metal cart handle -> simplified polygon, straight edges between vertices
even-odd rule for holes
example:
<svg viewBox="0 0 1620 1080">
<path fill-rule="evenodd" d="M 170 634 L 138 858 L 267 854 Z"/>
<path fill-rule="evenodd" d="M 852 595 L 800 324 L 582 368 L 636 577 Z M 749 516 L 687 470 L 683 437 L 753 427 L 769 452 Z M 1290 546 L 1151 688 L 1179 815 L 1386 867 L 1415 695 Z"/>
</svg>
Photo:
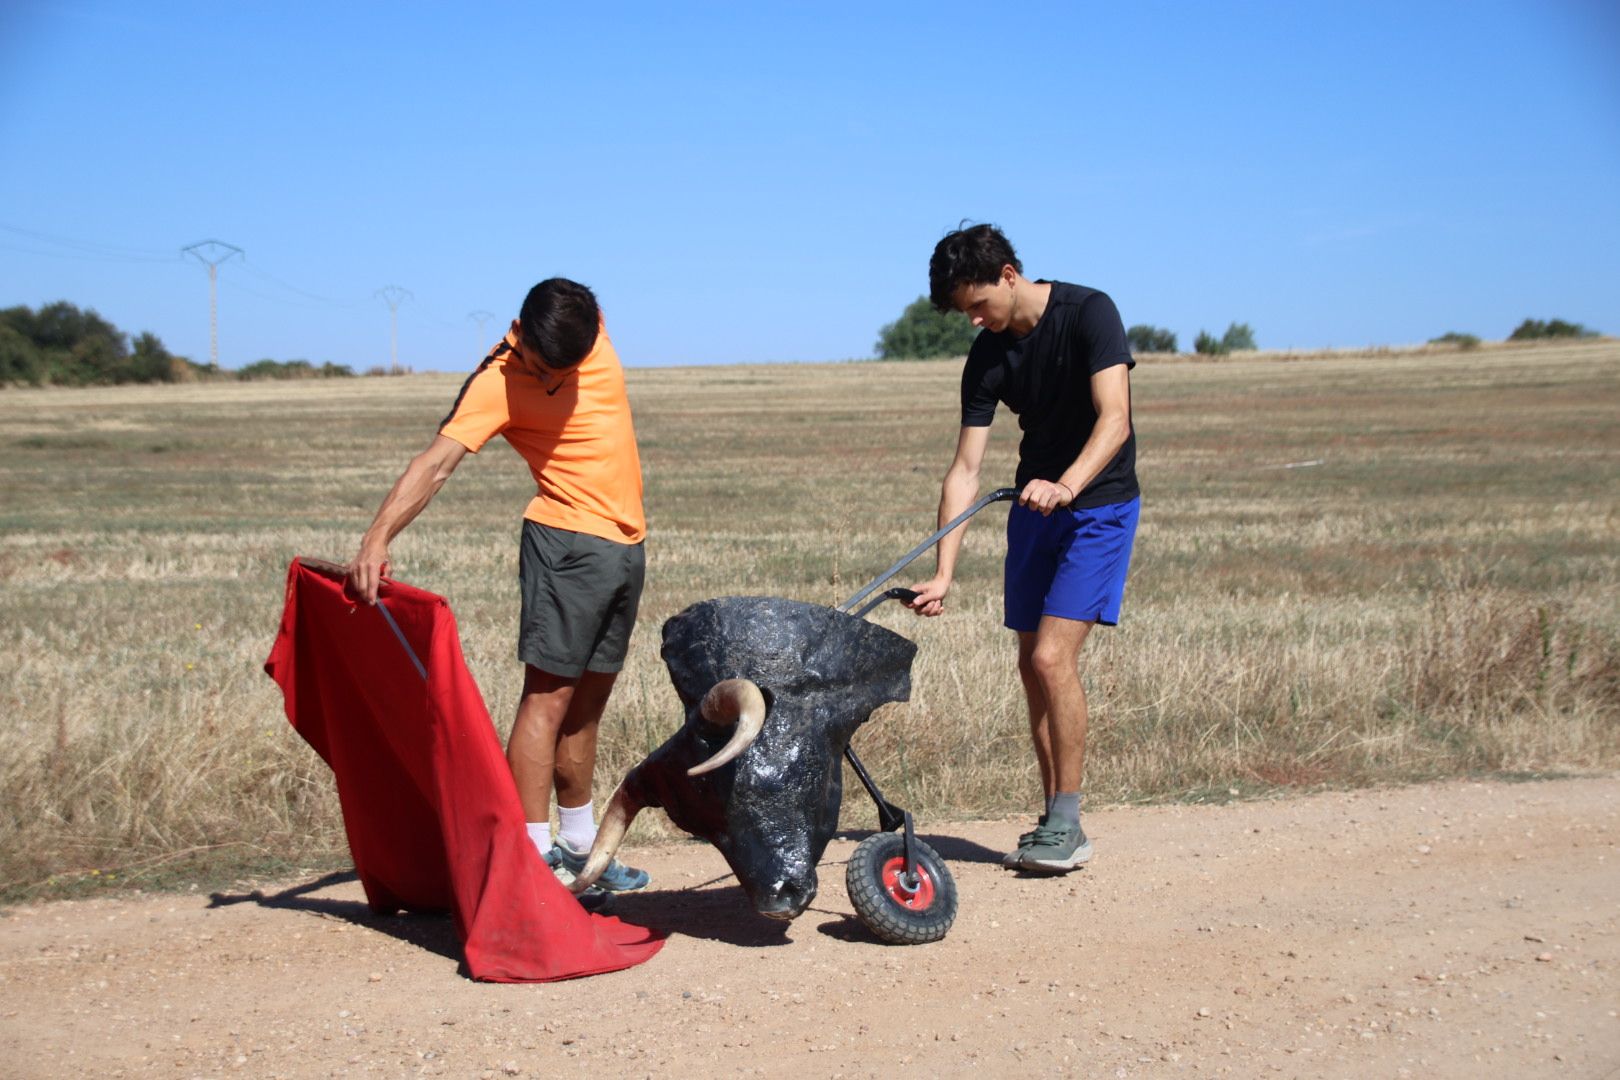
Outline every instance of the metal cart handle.
<svg viewBox="0 0 1620 1080">
<path fill-rule="evenodd" d="M 1007 487 L 998 489 L 982 497 L 903 557 L 885 572 L 841 605 L 836 610 L 848 612 L 863 599 L 877 589 L 936 544 L 941 539 L 991 503 L 1016 499 L 1020 489 Z"/>
</svg>

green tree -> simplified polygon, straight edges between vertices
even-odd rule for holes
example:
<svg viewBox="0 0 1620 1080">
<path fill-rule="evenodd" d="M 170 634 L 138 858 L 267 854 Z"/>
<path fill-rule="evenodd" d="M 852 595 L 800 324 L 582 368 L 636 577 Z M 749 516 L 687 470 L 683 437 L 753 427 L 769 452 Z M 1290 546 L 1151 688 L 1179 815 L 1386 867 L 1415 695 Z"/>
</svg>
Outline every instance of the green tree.
<svg viewBox="0 0 1620 1080">
<path fill-rule="evenodd" d="M 905 359 L 921 359 L 966 355 L 978 332 L 965 315 L 958 312 L 941 313 L 934 309 L 926 297 L 919 296 L 917 300 L 907 306 L 897 320 L 882 327 L 875 347 L 879 357 L 886 360 Z"/>
<path fill-rule="evenodd" d="M 33 319 L 32 336 L 37 346 L 54 362 L 48 365 L 47 376 L 54 382 L 85 384 L 117 382 L 129 353 L 124 334 L 92 309 L 82 310 L 64 300 L 42 306 Z"/>
<path fill-rule="evenodd" d="M 1127 332 L 1128 341 L 1133 352 L 1150 353 L 1174 353 L 1178 351 L 1178 343 L 1176 335 L 1170 330 L 1145 324 L 1139 324 L 1129 328 Z"/>
<path fill-rule="evenodd" d="M 1453 331 L 1451 331 L 1429 340 L 1428 344 L 1445 345 L 1454 345 L 1461 349 L 1471 349 L 1476 347 L 1481 343 L 1481 339 L 1476 335 Z"/>
<path fill-rule="evenodd" d="M 130 382 L 173 382 L 180 377 L 180 366 L 175 362 L 179 359 L 168 352 L 156 335 L 149 332 L 143 332 L 134 339 L 132 351 L 127 366 Z"/>
<path fill-rule="evenodd" d="M 1570 322 L 1556 318 L 1546 321 L 1527 318 L 1509 335 L 1508 341 L 1517 341 L 1556 338 L 1584 338 L 1598 336 L 1598 332 L 1587 328 L 1581 324 Z"/>
<path fill-rule="evenodd" d="M 1253 329 L 1248 324 L 1233 322 L 1229 326 L 1223 336 L 1218 339 L 1202 329 L 1195 340 L 1195 352 L 1206 355 L 1224 355 L 1235 351 L 1252 350 L 1257 349 Z"/>
<path fill-rule="evenodd" d="M 155 335 L 143 333 L 136 338 L 133 350 L 125 334 L 93 310 L 83 310 L 63 300 L 42 306 L 37 312 L 23 306 L 0 310 L 0 384 L 20 382 L 68 385 L 111 384 L 130 382 L 171 381 L 185 374 L 202 370 L 169 353 Z"/>
<path fill-rule="evenodd" d="M 267 379 L 300 379 L 309 377 L 314 374 L 313 366 L 306 360 L 277 361 L 271 358 L 265 358 L 237 369 L 236 375 L 239 380 L 252 381 Z"/>
<path fill-rule="evenodd" d="M 1253 328 L 1249 324 L 1235 322 L 1230 324 L 1222 338 L 1223 351 L 1227 352 L 1244 351 L 1251 351 L 1257 349 Z"/>
<path fill-rule="evenodd" d="M 317 367 L 306 359 L 295 359 L 284 362 L 266 358 L 240 368 L 235 373 L 238 380 L 249 381 L 272 379 L 295 379 L 352 377 L 354 373 L 350 366 L 327 362 Z"/>
<path fill-rule="evenodd" d="M 0 385 L 20 384 L 37 385 L 44 380 L 44 359 L 39 350 L 28 337 L 3 320 L 4 313 L 0 313 Z"/>
</svg>

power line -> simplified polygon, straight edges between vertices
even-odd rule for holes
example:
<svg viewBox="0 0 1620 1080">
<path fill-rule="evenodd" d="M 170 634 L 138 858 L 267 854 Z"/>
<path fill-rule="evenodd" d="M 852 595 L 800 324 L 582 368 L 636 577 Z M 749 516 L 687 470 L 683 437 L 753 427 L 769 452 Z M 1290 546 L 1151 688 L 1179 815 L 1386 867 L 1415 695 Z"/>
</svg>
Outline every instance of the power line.
<svg viewBox="0 0 1620 1080">
<path fill-rule="evenodd" d="M 413 319 L 420 323 L 443 330 L 459 331 L 463 328 L 461 323 L 445 319 L 436 314 L 433 309 L 425 305 L 418 299 L 413 296 L 409 305 L 405 307 L 404 314 L 406 318 Z"/>
<path fill-rule="evenodd" d="M 290 306 L 303 310 L 314 310 L 329 306 L 321 303 L 303 301 L 250 288 L 239 281 L 226 278 L 220 282 L 221 287 L 237 293 L 278 304 Z"/>
<path fill-rule="evenodd" d="M 122 264 L 150 264 L 155 263 L 176 264 L 180 261 L 176 257 L 154 258 L 75 253 L 70 251 L 47 251 L 7 244 L 0 244 L 0 250 L 3 250 L 51 258 L 88 262 Z"/>
<path fill-rule="evenodd" d="M 118 263 L 174 263 L 183 261 L 190 249 L 183 249 L 177 254 L 165 254 L 144 249 L 70 237 L 0 223 L 0 233 L 9 233 L 21 238 L 28 246 L 0 243 L 0 250 L 71 260 Z M 308 291 L 277 276 L 248 259 L 244 251 L 238 250 L 244 271 L 278 288 L 309 301 L 351 309 L 361 305 L 358 299 L 342 300 Z M 249 294 L 273 301 L 282 301 L 279 297 L 242 289 Z M 48 250 L 53 246 L 67 250 Z"/>
<path fill-rule="evenodd" d="M 244 270 L 278 287 L 311 301 L 343 308 L 356 308 L 361 302 L 354 300 L 341 300 L 307 291 L 281 279 L 249 261 L 244 256 L 243 263 Z"/>
<path fill-rule="evenodd" d="M 0 231 L 14 235 L 34 244 L 42 244 L 69 249 L 65 251 L 40 250 L 35 247 L 19 247 L 4 245 L 4 249 L 49 257 L 93 261 L 134 263 L 179 262 L 179 256 L 147 250 L 73 239 L 0 223 Z"/>
<path fill-rule="evenodd" d="M 249 260 L 243 248 L 213 238 L 181 247 L 177 254 L 60 235 L 0 222 L 0 251 L 66 260 L 110 263 L 179 264 L 192 257 L 208 268 L 210 285 L 210 360 L 218 365 L 218 312 L 219 266 L 237 258 L 241 273 L 249 274 L 274 290 L 270 294 L 250 288 L 233 275 L 223 283 L 237 292 L 266 301 L 305 308 L 321 305 L 352 310 L 365 303 L 360 298 L 343 300 L 300 287 Z M 398 324 L 400 307 L 406 307 L 408 317 L 442 330 L 454 330 L 460 323 L 446 318 L 421 304 L 411 291 L 392 284 L 373 294 L 387 302 L 390 311 L 392 363 L 398 365 Z M 479 337 L 474 352 L 483 352 L 485 325 L 497 316 L 481 309 L 465 316 L 476 323 Z M 5 242 L 9 236 L 16 242 Z"/>
</svg>

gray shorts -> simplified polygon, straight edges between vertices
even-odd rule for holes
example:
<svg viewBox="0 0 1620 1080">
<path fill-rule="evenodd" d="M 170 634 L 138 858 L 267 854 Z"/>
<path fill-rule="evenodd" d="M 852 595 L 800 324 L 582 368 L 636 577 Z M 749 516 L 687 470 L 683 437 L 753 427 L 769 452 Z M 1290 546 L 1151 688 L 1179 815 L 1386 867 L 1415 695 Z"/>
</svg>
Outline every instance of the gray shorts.
<svg viewBox="0 0 1620 1080">
<path fill-rule="evenodd" d="M 622 668 L 635 622 L 644 580 L 644 550 L 641 544 L 629 545 L 524 520 L 521 538 L 519 571 L 522 602 L 518 650 L 520 661 L 562 678 L 576 678 L 584 672 L 615 673 Z"/>
</svg>

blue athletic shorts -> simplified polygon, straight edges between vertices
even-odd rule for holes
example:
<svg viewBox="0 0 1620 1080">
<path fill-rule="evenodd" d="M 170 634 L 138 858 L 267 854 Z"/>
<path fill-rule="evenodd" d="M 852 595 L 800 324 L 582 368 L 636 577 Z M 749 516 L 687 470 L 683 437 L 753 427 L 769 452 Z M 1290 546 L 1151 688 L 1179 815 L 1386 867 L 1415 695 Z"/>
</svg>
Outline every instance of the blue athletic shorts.
<svg viewBox="0 0 1620 1080">
<path fill-rule="evenodd" d="M 1034 632 L 1043 615 L 1115 626 L 1118 621 L 1140 507 L 1140 497 L 1122 503 L 1082 509 L 1059 508 L 1046 517 L 1035 511 L 1015 504 L 1010 510 L 1007 526 L 1008 549 L 1004 569 L 1004 626 L 1016 631 Z"/>
</svg>

